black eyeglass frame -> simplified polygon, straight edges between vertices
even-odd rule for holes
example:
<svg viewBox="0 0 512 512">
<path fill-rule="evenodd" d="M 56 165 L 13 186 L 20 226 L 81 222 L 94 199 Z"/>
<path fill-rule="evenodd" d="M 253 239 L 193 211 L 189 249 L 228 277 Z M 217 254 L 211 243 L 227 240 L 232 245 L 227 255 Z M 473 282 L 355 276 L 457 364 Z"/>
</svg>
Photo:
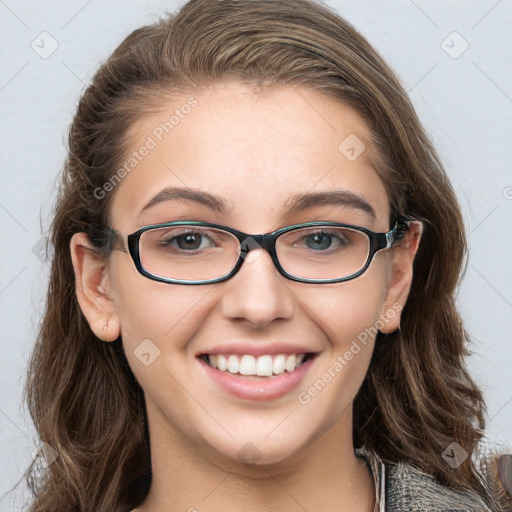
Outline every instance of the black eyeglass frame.
<svg viewBox="0 0 512 512">
<path fill-rule="evenodd" d="M 247 255 L 251 250 L 261 248 L 268 252 L 276 268 L 285 278 L 298 282 L 316 284 L 328 284 L 349 281 L 363 274 L 368 268 L 377 252 L 383 249 L 389 248 L 400 241 L 408 226 L 408 222 L 403 219 L 398 218 L 391 230 L 385 233 L 378 233 L 360 226 L 332 222 L 316 221 L 288 226 L 269 233 L 252 235 L 248 234 L 227 226 L 199 221 L 178 221 L 144 226 L 133 233 L 126 235 L 128 250 L 138 272 L 145 277 L 162 283 L 191 285 L 212 284 L 228 280 L 239 271 Z M 142 266 L 139 247 L 139 240 L 143 233 L 149 230 L 186 225 L 213 228 L 227 232 L 235 236 L 240 244 L 240 255 L 232 270 L 228 274 L 214 279 L 190 281 L 163 277 L 149 272 Z M 302 278 L 289 273 L 280 264 L 276 250 L 276 241 L 281 235 L 296 230 L 316 226 L 349 228 L 363 233 L 368 237 L 370 244 L 367 260 L 364 266 L 357 272 L 348 276 L 332 279 L 318 279 Z M 119 247 L 118 241 L 122 239 L 123 234 L 108 226 L 109 237 L 112 243 L 111 248 L 127 252 L 124 247 Z"/>
</svg>

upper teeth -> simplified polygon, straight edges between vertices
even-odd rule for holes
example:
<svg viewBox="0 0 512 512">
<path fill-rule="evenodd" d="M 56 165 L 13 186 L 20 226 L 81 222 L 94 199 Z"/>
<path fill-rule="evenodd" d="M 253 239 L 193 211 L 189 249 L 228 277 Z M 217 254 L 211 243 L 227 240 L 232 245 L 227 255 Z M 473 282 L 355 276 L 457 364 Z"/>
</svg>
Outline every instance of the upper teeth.
<svg viewBox="0 0 512 512">
<path fill-rule="evenodd" d="M 208 355 L 209 365 L 222 371 L 227 371 L 234 374 L 265 376 L 270 376 L 274 374 L 280 374 L 286 371 L 291 372 L 304 361 L 305 354 L 295 354 L 287 355 L 283 354 L 275 355 L 263 355 L 256 357 L 252 355 L 225 355 L 220 354 L 216 355 Z"/>
</svg>

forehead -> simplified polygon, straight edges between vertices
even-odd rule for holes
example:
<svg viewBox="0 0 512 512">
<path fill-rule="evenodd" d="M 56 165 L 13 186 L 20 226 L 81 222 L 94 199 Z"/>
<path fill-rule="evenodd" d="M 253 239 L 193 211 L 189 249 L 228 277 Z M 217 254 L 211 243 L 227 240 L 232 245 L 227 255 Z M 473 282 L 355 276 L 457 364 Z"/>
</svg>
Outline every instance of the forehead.
<svg viewBox="0 0 512 512">
<path fill-rule="evenodd" d="M 228 82 L 211 87 L 198 93 L 182 94 L 163 104 L 159 112 L 144 116 L 134 123 L 128 133 L 129 149 L 125 158 L 135 158 L 134 164 L 118 186 L 112 208 L 112 224 L 129 229 L 135 227 L 137 214 L 153 197 L 166 187 L 203 190 L 223 198 L 231 215 L 242 223 L 252 220 L 272 224 L 271 217 L 277 216 L 292 197 L 309 192 L 324 192 L 344 189 L 363 198 L 374 207 L 377 216 L 387 219 L 389 206 L 384 186 L 372 166 L 372 149 L 368 128 L 360 116 L 352 109 L 336 100 L 307 89 L 287 86 L 257 96 L 251 88 L 235 82 Z"/>
</svg>

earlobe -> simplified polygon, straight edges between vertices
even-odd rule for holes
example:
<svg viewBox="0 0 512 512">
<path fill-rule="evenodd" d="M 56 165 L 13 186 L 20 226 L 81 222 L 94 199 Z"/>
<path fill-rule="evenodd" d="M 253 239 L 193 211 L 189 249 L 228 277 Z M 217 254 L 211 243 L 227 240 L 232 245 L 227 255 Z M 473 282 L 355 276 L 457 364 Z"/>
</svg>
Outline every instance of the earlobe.
<svg viewBox="0 0 512 512">
<path fill-rule="evenodd" d="M 408 231 L 400 243 L 393 248 L 393 253 L 391 257 L 391 275 L 389 284 L 380 317 L 380 322 L 385 325 L 380 331 L 386 334 L 392 333 L 400 329 L 400 325 L 401 313 L 406 303 L 409 294 L 413 276 L 413 264 L 420 242 L 423 230 L 423 223 L 420 221 L 414 221 L 409 223 L 409 227 Z"/>
<path fill-rule="evenodd" d="M 107 342 L 116 340 L 120 334 L 120 324 L 115 312 L 114 304 L 112 299 L 105 259 L 96 253 L 85 233 L 75 233 L 70 242 L 70 250 L 75 276 L 75 290 L 80 307 L 92 330 L 97 337 Z"/>
</svg>

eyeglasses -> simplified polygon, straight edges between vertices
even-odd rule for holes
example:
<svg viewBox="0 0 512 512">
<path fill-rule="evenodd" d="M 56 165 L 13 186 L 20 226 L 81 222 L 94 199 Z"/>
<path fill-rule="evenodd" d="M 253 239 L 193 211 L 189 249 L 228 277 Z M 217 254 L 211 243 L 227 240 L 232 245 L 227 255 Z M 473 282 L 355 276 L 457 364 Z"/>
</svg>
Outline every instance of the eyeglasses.
<svg viewBox="0 0 512 512">
<path fill-rule="evenodd" d="M 126 237 L 128 250 L 138 271 L 144 276 L 155 281 L 174 284 L 197 285 L 221 282 L 233 277 L 239 270 L 251 251 L 262 248 L 269 253 L 276 268 L 284 277 L 297 282 L 321 284 L 348 281 L 361 275 L 369 266 L 376 252 L 390 247 L 400 240 L 408 224 L 402 220 L 397 220 L 393 228 L 386 233 L 376 233 L 363 227 L 331 222 L 311 222 L 289 226 L 267 234 L 250 235 L 229 227 L 200 221 L 179 221 L 145 226 L 130 235 L 122 234 L 112 228 L 108 228 L 112 248 L 127 252 L 122 241 Z"/>
</svg>

